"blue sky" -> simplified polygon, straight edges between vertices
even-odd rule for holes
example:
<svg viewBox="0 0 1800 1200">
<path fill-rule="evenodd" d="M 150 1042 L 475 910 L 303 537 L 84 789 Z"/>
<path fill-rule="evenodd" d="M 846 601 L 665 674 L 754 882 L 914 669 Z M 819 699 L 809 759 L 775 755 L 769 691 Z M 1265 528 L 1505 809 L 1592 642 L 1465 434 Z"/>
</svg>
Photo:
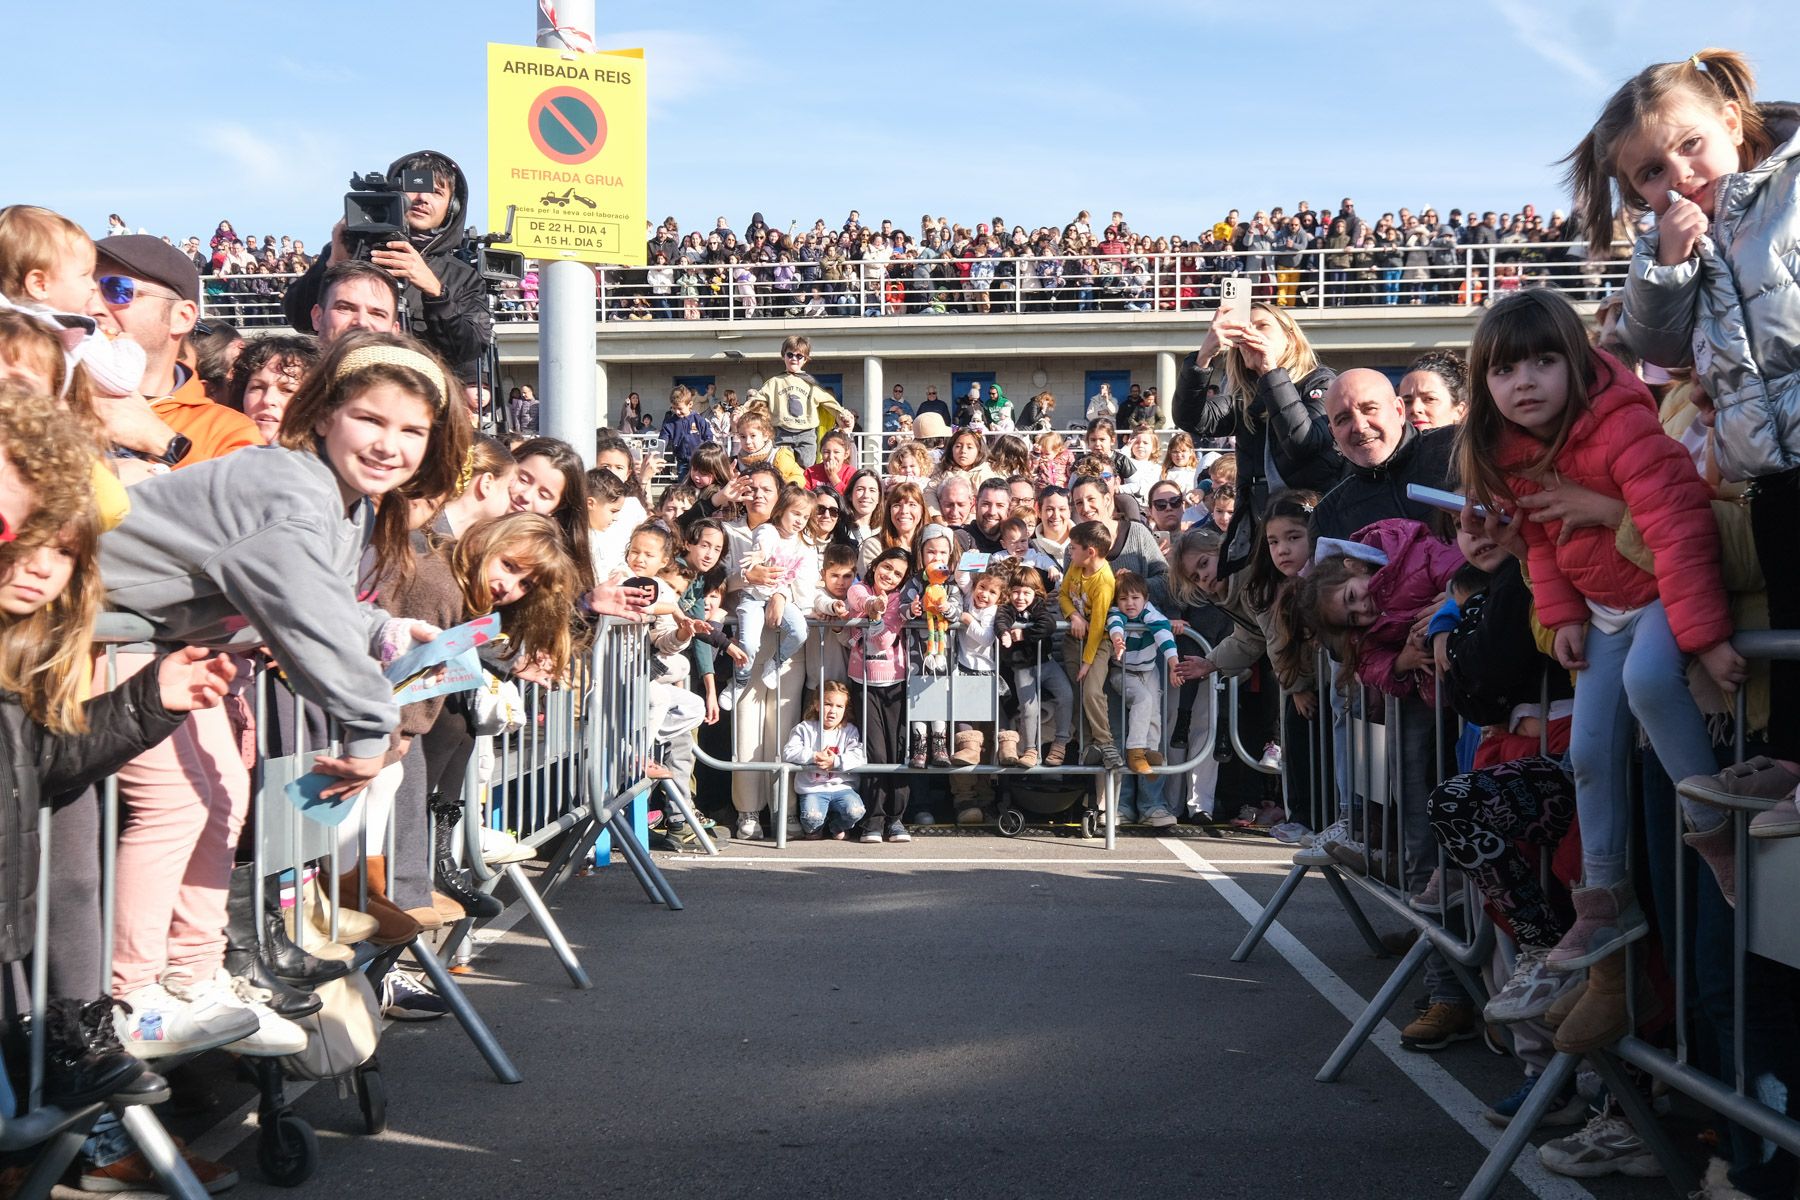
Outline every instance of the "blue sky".
<svg viewBox="0 0 1800 1200">
<path fill-rule="evenodd" d="M 1567 208 L 1554 161 L 1578 141 L 1611 88 L 1643 65 L 1716 44 L 1748 50 L 1761 73 L 1761 97 L 1800 100 L 1800 31 L 1783 3 L 1650 4 L 1639 0 L 1498 0 L 1374 6 L 1338 2 L 1243 6 L 1202 0 L 880 5 L 794 0 L 756 4 L 601 0 L 601 46 L 645 46 L 651 73 L 650 214 L 704 229 L 721 213 L 740 231 L 755 209 L 774 222 L 841 221 L 850 207 L 914 230 L 923 211 L 971 223 L 997 214 L 1029 226 L 1122 209 L 1136 230 L 1193 235 L 1228 209 L 1354 197 L 1363 213 L 1406 206 Z M 422 146 L 450 152 L 471 173 L 477 215 L 485 214 L 485 42 L 531 43 L 535 24 L 528 0 L 233 2 L 88 3 L 6 5 L 13 110 L 0 163 L 0 201 L 47 203 L 98 233 L 112 210 L 155 233 L 207 235 L 222 216 L 242 232 L 292 234 L 318 247 L 338 214 L 348 175 Z"/>
</svg>

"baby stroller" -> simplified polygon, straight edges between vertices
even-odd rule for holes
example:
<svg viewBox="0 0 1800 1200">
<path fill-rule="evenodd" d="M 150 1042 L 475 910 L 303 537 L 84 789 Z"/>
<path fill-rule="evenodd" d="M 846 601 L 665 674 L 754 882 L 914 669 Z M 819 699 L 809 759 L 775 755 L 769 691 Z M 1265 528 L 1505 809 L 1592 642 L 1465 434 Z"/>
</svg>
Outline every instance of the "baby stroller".
<svg viewBox="0 0 1800 1200">
<path fill-rule="evenodd" d="M 1102 819 L 1094 800 L 1094 786 L 1086 776 L 1036 775 L 1014 776 L 1000 775 L 996 789 L 999 834 L 1008 838 L 1019 836 L 1035 816 L 1041 825 L 1050 826 L 1071 824 L 1078 820 L 1083 838 L 1098 838 L 1102 831 Z M 1064 814 L 1072 814 L 1060 821 L 1051 819 Z"/>
</svg>

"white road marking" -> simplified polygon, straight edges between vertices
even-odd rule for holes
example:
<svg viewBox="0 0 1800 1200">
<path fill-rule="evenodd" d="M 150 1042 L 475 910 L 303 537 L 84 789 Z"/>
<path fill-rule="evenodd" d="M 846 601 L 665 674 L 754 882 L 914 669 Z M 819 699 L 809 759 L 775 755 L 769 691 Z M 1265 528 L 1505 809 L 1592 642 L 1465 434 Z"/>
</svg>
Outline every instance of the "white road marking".
<svg viewBox="0 0 1800 1200">
<path fill-rule="evenodd" d="M 1504 1131 L 1491 1125 L 1483 1115 L 1487 1106 L 1429 1056 L 1402 1050 L 1396 1028 L 1384 1019 L 1368 1041 L 1458 1125 L 1486 1149 L 1491 1149 Z M 1356 1020 L 1368 1003 L 1278 921 L 1269 928 L 1263 943 L 1282 957 L 1292 968 L 1348 1021 Z M 1182 841 L 1166 840 L 1163 846 L 1207 882 L 1249 925 L 1255 922 L 1262 908 L 1239 884 Z M 1591 1193 L 1574 1181 L 1546 1170 L 1529 1145 L 1513 1164 L 1512 1173 L 1540 1200 L 1594 1200 Z"/>
</svg>

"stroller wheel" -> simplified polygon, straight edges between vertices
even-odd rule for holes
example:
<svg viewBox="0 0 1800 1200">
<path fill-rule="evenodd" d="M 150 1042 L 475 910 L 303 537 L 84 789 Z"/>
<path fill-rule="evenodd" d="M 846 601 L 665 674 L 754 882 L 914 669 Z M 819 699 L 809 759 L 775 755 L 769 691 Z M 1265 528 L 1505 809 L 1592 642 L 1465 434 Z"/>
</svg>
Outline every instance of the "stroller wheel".
<svg viewBox="0 0 1800 1200">
<path fill-rule="evenodd" d="M 1026 816 L 1020 809 L 1008 807 L 1004 809 L 999 813 L 997 825 L 1000 835 L 1010 838 L 1022 833 L 1026 823 Z"/>
<path fill-rule="evenodd" d="M 1091 810 L 1085 810 L 1081 818 L 1081 829 L 1083 838 L 1094 839 L 1101 836 L 1102 828 L 1101 816 L 1098 812 Z"/>
</svg>

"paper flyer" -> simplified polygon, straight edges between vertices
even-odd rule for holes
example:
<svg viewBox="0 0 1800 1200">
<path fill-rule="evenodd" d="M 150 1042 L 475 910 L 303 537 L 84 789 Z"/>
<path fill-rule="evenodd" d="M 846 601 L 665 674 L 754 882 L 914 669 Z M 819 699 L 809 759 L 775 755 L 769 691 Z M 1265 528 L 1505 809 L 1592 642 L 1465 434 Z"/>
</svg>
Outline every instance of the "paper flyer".
<svg viewBox="0 0 1800 1200">
<path fill-rule="evenodd" d="M 385 677 L 395 685 L 397 697 L 416 682 L 416 677 L 465 653 L 471 653 L 501 635 L 501 619 L 498 613 L 491 613 L 474 620 L 441 632 L 432 641 L 415 645 L 413 649 L 397 658 L 384 669 Z M 423 696 L 410 696 L 399 701 L 406 704 Z"/>
</svg>

